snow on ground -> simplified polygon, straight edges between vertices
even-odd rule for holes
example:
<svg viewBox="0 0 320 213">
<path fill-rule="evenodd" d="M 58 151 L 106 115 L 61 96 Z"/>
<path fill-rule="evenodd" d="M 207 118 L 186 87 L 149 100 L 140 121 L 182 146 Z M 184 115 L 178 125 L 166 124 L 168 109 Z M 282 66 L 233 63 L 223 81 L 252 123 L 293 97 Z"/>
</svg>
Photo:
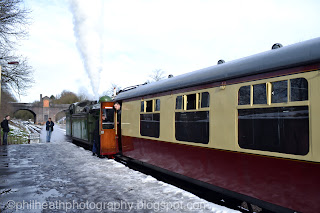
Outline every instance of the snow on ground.
<svg viewBox="0 0 320 213">
<path fill-rule="evenodd" d="M 173 186 L 157 180 L 152 177 L 133 170 L 116 161 L 105 158 L 101 159 L 93 156 L 91 152 L 66 141 L 65 132 L 56 125 L 52 135 L 51 143 L 45 143 L 45 128 L 42 128 L 40 144 L 31 144 L 0 146 L 0 212 L 138 212 L 214 212 L 218 213 L 237 212 L 208 202 L 190 193 Z"/>
<path fill-rule="evenodd" d="M 28 134 L 31 133 L 24 129 L 25 130 L 23 130 L 18 127 L 14 125 L 9 124 L 9 126 L 10 130 L 9 135 L 13 135 L 19 137 L 21 137 L 25 139 L 28 139 Z"/>
</svg>

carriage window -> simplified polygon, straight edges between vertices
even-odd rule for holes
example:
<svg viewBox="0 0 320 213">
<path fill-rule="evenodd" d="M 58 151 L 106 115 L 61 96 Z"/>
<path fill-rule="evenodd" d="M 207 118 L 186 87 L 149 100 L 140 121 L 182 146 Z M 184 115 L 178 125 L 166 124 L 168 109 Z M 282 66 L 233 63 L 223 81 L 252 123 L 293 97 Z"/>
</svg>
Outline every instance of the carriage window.
<svg viewBox="0 0 320 213">
<path fill-rule="evenodd" d="M 239 89 L 238 98 L 238 105 L 249 105 L 250 103 L 250 93 L 251 87 L 250 85 L 248 86 L 243 86 Z"/>
<path fill-rule="evenodd" d="M 140 134 L 143 136 L 147 136 L 152 137 L 159 138 L 160 132 L 160 113 L 151 113 L 149 114 L 140 114 Z"/>
<path fill-rule="evenodd" d="M 209 107 L 210 97 L 208 92 L 203 92 L 201 95 L 201 108 L 204 108 Z"/>
<path fill-rule="evenodd" d="M 271 85 L 272 85 L 271 96 L 271 103 L 282 103 L 287 102 L 288 98 L 287 89 L 288 81 L 286 80 L 284 81 L 272 82 Z"/>
<path fill-rule="evenodd" d="M 253 104 L 267 104 L 266 86 L 266 85 L 267 84 L 260 84 L 256 85 L 253 85 Z"/>
<path fill-rule="evenodd" d="M 105 115 L 105 120 L 102 120 L 102 128 L 105 129 L 113 129 L 114 127 L 114 109 L 112 107 L 109 109 L 103 109 L 103 115 Z"/>
<path fill-rule="evenodd" d="M 240 109 L 238 111 L 238 142 L 240 147 L 246 149 L 258 150 L 275 152 L 298 155 L 306 155 L 309 151 L 309 113 L 308 106 L 295 106 L 293 107 L 282 107 L 262 108 Z"/>
<path fill-rule="evenodd" d="M 205 109 L 210 106 L 210 96 L 209 92 L 203 92 L 199 93 L 189 94 L 181 96 L 177 96 L 176 101 L 176 109 L 191 110 L 189 111 L 175 111 L 175 136 L 176 140 L 197 143 L 209 144 L 209 109 Z M 186 103 L 186 106 L 183 104 Z"/>
<path fill-rule="evenodd" d="M 155 102 L 155 111 L 160 111 L 160 99 L 156 99 Z"/>
<path fill-rule="evenodd" d="M 196 94 L 189 94 L 191 95 L 187 95 L 187 110 L 197 109 L 196 108 L 196 103 L 197 97 L 196 99 Z"/>
<path fill-rule="evenodd" d="M 283 104 L 283 106 L 278 107 L 280 104 L 276 107 L 261 108 L 253 106 L 240 107 L 238 110 L 238 142 L 240 147 L 246 149 L 258 150 L 275 152 L 298 155 L 306 155 L 309 151 L 309 106 L 287 106 L 287 104 Z M 275 103 L 286 103 L 289 101 L 303 101 L 308 100 L 308 83 L 306 79 L 302 78 L 295 79 L 280 81 L 261 84 L 253 85 L 253 104 L 267 104 L 267 97 L 271 97 L 271 106 Z M 250 102 L 250 86 L 244 86 L 239 89 L 239 105 L 248 105 Z M 288 88 L 290 82 L 290 93 Z M 272 87 L 267 89 L 267 85 Z"/>
<path fill-rule="evenodd" d="M 176 112 L 175 115 L 175 136 L 176 140 L 180 141 L 184 141 L 198 143 L 208 144 L 209 142 L 209 111 L 196 111 L 194 112 Z"/>
<path fill-rule="evenodd" d="M 291 95 L 291 101 L 303 101 L 308 100 L 308 83 L 306 79 L 304 78 L 299 78 L 295 79 L 291 79 L 290 81 Z"/>
<path fill-rule="evenodd" d="M 150 101 L 146 101 L 146 112 L 152 112 L 153 110 L 153 100 L 148 100 Z"/>
<path fill-rule="evenodd" d="M 183 97 L 182 96 L 178 96 L 176 99 L 176 109 L 183 109 Z"/>
<path fill-rule="evenodd" d="M 154 137 L 159 138 L 160 132 L 160 99 L 152 99 L 154 100 L 141 101 L 141 105 L 140 124 L 140 132 L 141 136 L 143 136 Z M 159 111 L 156 113 L 151 113 L 155 111 Z"/>
</svg>

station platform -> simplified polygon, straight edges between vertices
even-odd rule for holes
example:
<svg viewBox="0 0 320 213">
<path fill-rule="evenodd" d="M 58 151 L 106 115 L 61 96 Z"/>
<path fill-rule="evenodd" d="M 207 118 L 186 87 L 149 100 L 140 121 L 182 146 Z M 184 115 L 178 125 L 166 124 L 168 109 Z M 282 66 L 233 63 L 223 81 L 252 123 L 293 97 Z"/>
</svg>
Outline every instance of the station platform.
<svg viewBox="0 0 320 213">
<path fill-rule="evenodd" d="M 236 212 L 234 211 L 208 202 L 190 193 L 163 182 L 159 181 L 152 177 L 128 168 L 122 164 L 110 159 L 92 156 L 92 153 L 66 140 L 64 131 L 57 128 L 53 133 L 51 143 L 44 142 L 45 132 L 42 132 L 40 143 L 0 146 L 0 212 L 140 212 Z"/>
</svg>

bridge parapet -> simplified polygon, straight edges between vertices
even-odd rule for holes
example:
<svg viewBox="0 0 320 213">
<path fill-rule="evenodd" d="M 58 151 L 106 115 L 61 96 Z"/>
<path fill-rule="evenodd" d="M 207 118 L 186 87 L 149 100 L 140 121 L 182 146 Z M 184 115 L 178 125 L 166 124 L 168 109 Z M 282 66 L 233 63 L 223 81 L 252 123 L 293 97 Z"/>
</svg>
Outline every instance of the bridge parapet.
<svg viewBox="0 0 320 213">
<path fill-rule="evenodd" d="M 41 93 L 40 98 L 40 102 L 30 103 L 22 103 L 12 102 L 8 103 L 12 109 L 13 113 L 14 113 L 20 110 L 25 110 L 29 111 L 34 115 L 35 119 L 35 123 L 39 124 L 43 124 L 47 121 L 50 116 L 54 122 L 55 121 L 56 121 L 55 115 L 60 112 L 65 110 L 69 108 L 70 104 L 53 104 L 51 99 L 49 99 L 46 95 L 43 99 Z"/>
</svg>

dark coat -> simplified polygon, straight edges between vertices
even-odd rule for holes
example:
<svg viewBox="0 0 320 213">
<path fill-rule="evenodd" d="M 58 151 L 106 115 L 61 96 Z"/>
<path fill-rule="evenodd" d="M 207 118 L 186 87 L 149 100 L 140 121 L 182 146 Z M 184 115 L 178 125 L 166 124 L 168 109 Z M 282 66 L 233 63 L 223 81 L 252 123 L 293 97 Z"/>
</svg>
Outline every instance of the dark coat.
<svg viewBox="0 0 320 213">
<path fill-rule="evenodd" d="M 5 119 L 1 122 L 1 127 L 3 128 L 3 132 L 9 132 L 10 131 L 8 123 L 8 121 L 9 120 Z"/>
<path fill-rule="evenodd" d="M 117 121 L 120 125 L 121 124 L 121 109 L 117 111 Z"/>
<path fill-rule="evenodd" d="M 99 118 L 96 122 L 95 127 L 93 133 L 93 137 L 94 143 L 97 143 L 95 144 L 100 145 L 100 141 L 99 128 Z"/>
<path fill-rule="evenodd" d="M 50 126 L 51 127 L 51 131 L 53 131 L 54 122 L 50 121 L 52 122 L 47 121 L 46 124 L 46 131 L 49 131 Z"/>
<path fill-rule="evenodd" d="M 100 155 L 100 142 L 99 127 L 99 118 L 96 122 L 94 131 L 93 132 L 93 150 L 92 148 L 93 153 L 95 153 L 99 155 Z"/>
</svg>

